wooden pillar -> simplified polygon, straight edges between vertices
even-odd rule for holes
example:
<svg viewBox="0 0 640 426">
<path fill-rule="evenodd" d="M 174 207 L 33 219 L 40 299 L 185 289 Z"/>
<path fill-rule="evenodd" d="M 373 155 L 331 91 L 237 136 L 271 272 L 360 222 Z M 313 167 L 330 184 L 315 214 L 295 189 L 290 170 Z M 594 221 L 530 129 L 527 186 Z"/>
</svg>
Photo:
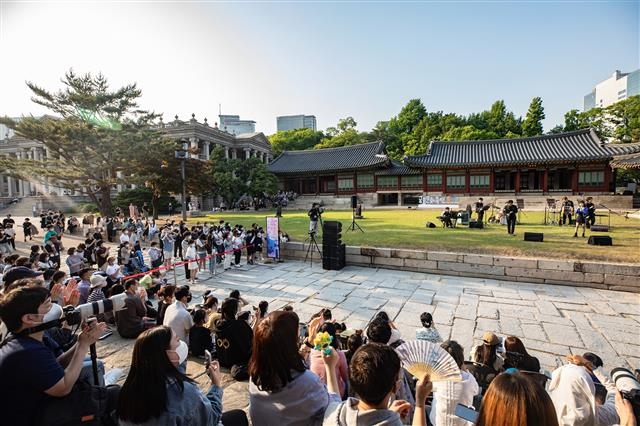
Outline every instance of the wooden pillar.
<svg viewBox="0 0 640 426">
<path fill-rule="evenodd" d="M 579 178 L 578 180 L 579 174 L 579 170 L 578 165 L 576 165 L 573 171 L 572 178 L 572 185 L 571 185 L 573 193 L 575 194 L 579 193 Z"/>
<path fill-rule="evenodd" d="M 426 193 L 428 191 L 427 174 L 427 169 L 422 169 L 422 187 L 423 193 Z"/>
<path fill-rule="evenodd" d="M 356 194 L 358 193 L 357 188 L 357 173 L 354 172 L 353 179 L 353 193 Z"/>
<path fill-rule="evenodd" d="M 516 174 L 514 193 L 518 193 L 520 192 L 521 184 L 521 176 L 520 169 L 517 169 Z"/>
<path fill-rule="evenodd" d="M 446 169 L 441 172 L 442 176 L 441 191 L 443 195 L 446 194 L 446 185 L 447 173 Z"/>
<path fill-rule="evenodd" d="M 334 175 L 334 195 L 337 195 L 338 193 L 338 174 Z"/>
<path fill-rule="evenodd" d="M 316 177 L 316 186 L 315 191 L 316 195 L 321 192 L 322 192 L 320 186 L 320 178 L 318 174 Z"/>
<path fill-rule="evenodd" d="M 494 169 L 490 169 L 489 172 L 489 179 L 490 177 L 489 186 L 489 191 L 490 193 L 494 193 L 495 189 L 495 173 Z"/>
<path fill-rule="evenodd" d="M 543 177 L 542 188 L 543 194 L 548 193 L 548 179 L 549 169 L 547 168 L 546 167 L 543 173 Z"/>
<path fill-rule="evenodd" d="M 470 194 L 471 191 L 470 186 L 470 171 L 468 168 L 465 172 L 465 192 L 466 194 Z"/>
</svg>

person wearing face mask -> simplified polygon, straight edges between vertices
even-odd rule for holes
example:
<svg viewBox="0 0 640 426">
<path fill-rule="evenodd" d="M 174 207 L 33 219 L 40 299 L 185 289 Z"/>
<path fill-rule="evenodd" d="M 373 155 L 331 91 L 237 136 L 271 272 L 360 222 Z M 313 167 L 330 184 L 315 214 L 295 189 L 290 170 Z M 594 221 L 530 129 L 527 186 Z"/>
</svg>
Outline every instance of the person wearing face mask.
<svg viewBox="0 0 640 426">
<path fill-rule="evenodd" d="M 63 397 L 70 393 L 80 374 L 85 357 L 91 344 L 95 343 L 106 329 L 106 325 L 102 323 L 85 327 L 78 337 L 78 342 L 70 349 L 56 358 L 48 347 L 43 343 L 44 332 L 33 329 L 47 321 L 46 317 L 52 306 L 48 289 L 38 286 L 22 286 L 14 289 L 0 298 L 0 318 L 7 327 L 11 335 L 5 340 L 0 348 L 0 375 L 3 384 L 0 388 L 0 409 L 3 414 L 2 423 L 16 426 L 38 424 L 37 417 L 45 403 L 46 396 Z"/>
<path fill-rule="evenodd" d="M 207 394 L 203 395 L 194 381 L 179 371 L 177 366 L 185 361 L 188 353 L 188 347 L 169 327 L 159 326 L 144 332 L 138 337 L 134 346 L 131 367 L 120 392 L 117 411 L 120 426 L 141 425 L 190 425 L 216 426 L 221 422 L 225 424 L 248 424 L 245 413 L 239 410 L 222 414 L 222 402 L 223 390 L 220 386 L 221 379 L 219 363 L 213 360 L 206 370 L 212 384 Z"/>
<path fill-rule="evenodd" d="M 191 294 L 188 286 L 180 286 L 175 292 L 175 302 L 167 307 L 164 316 L 163 325 L 171 328 L 181 341 L 185 342 L 189 342 L 189 330 L 193 327 L 194 323 L 190 313 L 187 311 L 188 305 L 191 299 Z M 186 371 L 186 364 L 181 363 L 180 368 L 183 372 Z"/>
<path fill-rule="evenodd" d="M 121 337 L 128 338 L 136 338 L 142 331 L 155 325 L 155 320 L 146 316 L 147 312 L 145 303 L 146 295 L 146 291 L 140 291 L 137 279 L 133 278 L 124 282 L 124 288 L 127 295 L 125 302 L 125 308 L 115 312 L 117 330 Z"/>
</svg>

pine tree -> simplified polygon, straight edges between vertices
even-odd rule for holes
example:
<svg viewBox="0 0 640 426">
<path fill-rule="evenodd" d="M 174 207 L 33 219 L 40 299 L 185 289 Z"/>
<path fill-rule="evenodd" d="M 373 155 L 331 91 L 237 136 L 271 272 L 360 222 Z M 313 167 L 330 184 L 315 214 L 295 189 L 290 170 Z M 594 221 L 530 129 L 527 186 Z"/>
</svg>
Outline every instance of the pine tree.
<svg viewBox="0 0 640 426">
<path fill-rule="evenodd" d="M 133 84 L 111 91 L 104 75 L 76 75 L 71 69 L 62 81 L 66 88 L 54 94 L 30 82 L 26 83 L 33 93 L 32 101 L 52 111 L 55 116 L 25 117 L 18 121 L 3 117 L 0 122 L 15 130 L 17 135 L 42 143 L 48 156 L 42 161 L 3 157 L 0 164 L 8 173 L 26 180 L 43 182 L 48 181 L 51 185 L 86 194 L 98 207 L 102 215 L 111 215 L 111 190 L 115 184 L 141 183 L 144 179 L 140 172 L 143 166 L 159 153 L 165 154 L 167 144 L 173 145 L 174 141 L 161 139 L 158 131 L 154 129 L 153 123 L 158 115 L 137 109 L 137 101 L 142 92 Z"/>
<path fill-rule="evenodd" d="M 531 102 L 525 119 L 522 125 L 523 136 L 535 136 L 543 134 L 543 130 L 542 121 L 545 118 L 544 109 L 542 105 L 542 99 L 539 97 L 534 97 Z"/>
</svg>

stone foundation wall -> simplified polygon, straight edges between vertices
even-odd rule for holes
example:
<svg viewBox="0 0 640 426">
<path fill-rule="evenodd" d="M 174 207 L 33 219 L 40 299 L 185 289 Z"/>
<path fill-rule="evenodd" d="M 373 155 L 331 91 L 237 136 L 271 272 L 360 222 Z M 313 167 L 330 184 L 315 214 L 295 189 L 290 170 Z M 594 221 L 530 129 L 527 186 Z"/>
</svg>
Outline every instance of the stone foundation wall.
<svg viewBox="0 0 640 426">
<path fill-rule="evenodd" d="M 508 257 L 493 255 L 486 255 L 402 249 L 346 246 L 346 265 L 366 266 L 459 276 L 464 276 L 527 282 L 588 287 L 602 289 L 640 293 L 640 265 L 607 263 L 592 261 L 558 260 Z M 283 243 L 281 254 L 286 259 L 304 260 L 308 247 L 299 242 Z M 321 263 L 321 256 L 315 251 L 313 255 L 313 262 Z"/>
</svg>

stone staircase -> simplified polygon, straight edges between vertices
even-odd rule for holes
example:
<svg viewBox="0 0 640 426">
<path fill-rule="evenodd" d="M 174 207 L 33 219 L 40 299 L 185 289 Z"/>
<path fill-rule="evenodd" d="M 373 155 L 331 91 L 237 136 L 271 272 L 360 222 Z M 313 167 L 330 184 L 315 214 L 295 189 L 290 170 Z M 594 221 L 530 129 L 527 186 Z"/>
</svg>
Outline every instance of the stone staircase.
<svg viewBox="0 0 640 426">
<path fill-rule="evenodd" d="M 14 203 L 10 203 L 11 199 L 0 200 L 3 206 L 0 211 L 3 215 L 11 214 L 12 216 L 25 217 L 29 217 L 33 216 L 33 207 L 36 206 L 36 210 L 39 214 L 42 210 L 46 210 L 50 209 L 55 210 L 61 210 L 65 212 L 76 211 L 77 209 L 77 202 L 72 198 L 68 196 L 25 196 L 27 197 L 17 198 L 18 202 Z"/>
</svg>

